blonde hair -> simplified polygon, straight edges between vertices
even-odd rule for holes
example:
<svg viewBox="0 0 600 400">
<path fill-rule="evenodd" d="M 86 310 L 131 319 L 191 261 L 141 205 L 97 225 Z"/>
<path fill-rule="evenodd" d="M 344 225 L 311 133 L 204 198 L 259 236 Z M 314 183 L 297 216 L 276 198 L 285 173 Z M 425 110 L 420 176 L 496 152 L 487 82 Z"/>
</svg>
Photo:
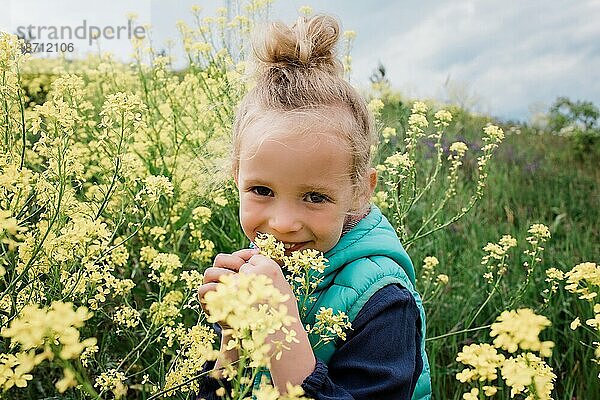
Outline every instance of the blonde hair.
<svg viewBox="0 0 600 400">
<path fill-rule="evenodd" d="M 271 111 L 280 112 L 283 118 L 288 118 L 299 114 L 325 121 L 324 113 L 332 110 L 343 111 L 349 116 L 348 121 L 336 121 L 342 129 L 336 129 L 348 145 L 352 161 L 349 171 L 355 197 L 361 207 L 370 200 L 363 195 L 370 193 L 368 179 L 371 163 L 371 147 L 374 143 L 374 123 L 365 101 L 360 95 L 343 77 L 343 68 L 335 53 L 335 48 L 340 36 L 340 26 L 335 18 L 325 15 L 317 15 L 312 17 L 301 17 L 291 26 L 278 22 L 272 22 L 262 40 L 254 43 L 256 85 L 248 92 L 240 104 L 233 124 L 233 172 L 237 172 L 239 162 L 241 141 L 245 128 Z"/>
</svg>

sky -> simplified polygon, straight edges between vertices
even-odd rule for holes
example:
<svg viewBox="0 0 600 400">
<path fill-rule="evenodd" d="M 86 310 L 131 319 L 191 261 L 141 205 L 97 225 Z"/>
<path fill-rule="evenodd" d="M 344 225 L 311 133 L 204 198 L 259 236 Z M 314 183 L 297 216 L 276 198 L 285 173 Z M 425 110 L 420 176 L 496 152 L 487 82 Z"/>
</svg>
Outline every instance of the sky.
<svg viewBox="0 0 600 400">
<path fill-rule="evenodd" d="M 352 30 L 357 33 L 352 52 L 353 62 L 352 83 L 364 87 L 380 62 L 385 68 L 387 77 L 393 87 L 409 98 L 429 98 L 460 103 L 474 111 L 492 115 L 500 118 L 526 121 L 535 113 L 545 110 L 559 95 L 579 100 L 589 100 L 600 106 L 600 0 L 405 0 L 401 1 L 329 0 L 316 1 L 276 0 L 271 6 L 270 17 L 290 23 L 295 19 L 301 6 L 310 5 L 315 11 L 334 15 L 340 20 L 343 30 Z M 152 27 L 152 40 L 158 48 L 169 38 L 177 40 L 176 20 L 192 21 L 191 6 L 195 4 L 202 6 L 204 15 L 211 15 L 218 6 L 226 5 L 227 1 L 149 0 L 114 0 L 92 1 L 70 0 L 0 0 L 0 29 L 15 32 L 19 26 L 81 26 L 84 19 L 87 26 L 123 28 L 121 33 L 126 34 L 127 13 L 136 12 L 139 24 L 150 23 Z M 124 38 L 99 41 L 101 51 L 109 51 L 126 61 L 132 51 L 129 42 Z M 77 54 L 98 50 L 98 41 L 91 46 L 84 39 L 75 41 Z"/>
</svg>

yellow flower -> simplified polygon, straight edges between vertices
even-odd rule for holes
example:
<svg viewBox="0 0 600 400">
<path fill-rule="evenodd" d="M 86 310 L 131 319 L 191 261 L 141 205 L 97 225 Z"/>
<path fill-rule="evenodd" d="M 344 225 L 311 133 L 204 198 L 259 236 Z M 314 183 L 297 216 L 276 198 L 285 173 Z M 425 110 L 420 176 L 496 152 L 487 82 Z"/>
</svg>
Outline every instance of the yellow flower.
<svg viewBox="0 0 600 400">
<path fill-rule="evenodd" d="M 120 372 L 115 369 L 111 369 L 107 371 L 102 373 L 96 378 L 94 386 L 104 391 L 111 391 L 116 399 L 122 398 L 126 396 L 128 388 L 124 383 L 126 379 L 124 373 Z"/>
<path fill-rule="evenodd" d="M 338 311 L 335 315 L 332 308 L 321 307 L 315 316 L 316 320 L 314 326 L 309 331 L 309 333 L 320 335 L 320 340 L 327 343 L 338 338 L 342 340 L 346 340 L 346 331 L 352 327 L 348 317 L 343 311 Z"/>
<path fill-rule="evenodd" d="M 373 113 L 376 116 L 378 116 L 383 108 L 384 107 L 384 103 L 378 98 L 374 98 L 368 103 L 368 107 L 369 111 Z"/>
<path fill-rule="evenodd" d="M 128 306 L 121 306 L 115 310 L 115 314 L 113 319 L 117 324 L 122 326 L 126 328 L 134 328 L 139 324 L 140 320 L 140 313 L 136 310 Z"/>
<path fill-rule="evenodd" d="M 578 317 L 577 317 L 571 322 L 570 327 L 572 330 L 576 330 L 579 326 L 581 326 L 580 318 Z"/>
<path fill-rule="evenodd" d="M 289 296 L 283 294 L 273 286 L 271 279 L 264 275 L 236 274 L 223 276 L 215 290 L 207 293 L 204 298 L 208 316 L 207 321 L 211 323 L 218 322 L 228 327 L 225 332 L 233 339 L 228 343 L 227 348 L 238 348 L 240 356 L 249 360 L 248 367 L 253 368 L 270 365 L 271 356 L 277 357 L 285 347 L 281 342 L 271 341 L 267 338 L 293 323 L 294 318 L 290 316 L 284 303 L 288 300 Z"/>
<path fill-rule="evenodd" d="M 450 152 L 457 153 L 457 156 L 460 157 L 464 156 L 464 155 L 468 149 L 468 146 L 464 143 L 459 141 L 452 143 L 452 144 L 449 149 Z"/>
<path fill-rule="evenodd" d="M 485 142 L 486 141 L 490 141 L 493 143 L 500 143 L 504 138 L 504 133 L 502 129 L 494 125 L 490 124 L 484 128 L 484 133 L 488 136 L 484 137 Z"/>
<path fill-rule="evenodd" d="M 370 200 L 377 205 L 380 209 L 388 209 L 390 206 L 387 201 L 388 197 L 388 193 L 384 191 L 377 191 Z"/>
<path fill-rule="evenodd" d="M 64 393 L 69 388 L 77 386 L 78 383 L 72 370 L 68 368 L 63 368 L 63 378 L 56 382 L 55 386 L 60 393 Z"/>
<path fill-rule="evenodd" d="M 258 233 L 258 234 L 255 240 L 255 245 L 260 249 L 260 253 L 265 256 L 274 260 L 282 260 L 284 256 L 285 252 L 284 244 L 280 242 L 272 235 L 268 234 Z"/>
<path fill-rule="evenodd" d="M 594 328 L 596 328 L 599 332 L 600 330 L 600 314 L 595 314 L 594 318 L 586 320 L 586 324 L 591 327 Z"/>
<path fill-rule="evenodd" d="M 424 265 L 423 268 L 426 269 L 434 269 L 438 264 L 439 266 L 439 262 L 437 258 L 433 256 L 426 256 L 423 261 Z"/>
<path fill-rule="evenodd" d="M 456 360 L 466 365 L 473 367 L 472 369 L 467 368 L 456 374 L 456 379 L 462 382 L 477 381 L 491 381 L 497 378 L 497 370 L 505 359 L 503 355 L 498 353 L 494 347 L 485 343 L 483 344 L 474 344 L 463 347 L 462 351 L 458 353 Z"/>
<path fill-rule="evenodd" d="M 526 308 L 517 310 L 503 311 L 492 325 L 490 335 L 495 338 L 493 342 L 496 347 L 500 347 L 512 353 L 516 352 L 519 348 L 525 350 L 530 350 L 543 352 L 545 357 L 553 346 L 553 342 L 540 342 L 539 335 L 542 330 L 551 325 L 551 322 L 546 317 L 535 314 L 531 309 Z"/>
<path fill-rule="evenodd" d="M 182 266 L 179 256 L 175 254 L 165 253 L 159 253 L 154 258 L 150 265 L 151 271 L 149 275 L 149 280 L 159 283 L 167 287 L 170 286 L 178 280 L 177 272 Z"/>
<path fill-rule="evenodd" d="M 300 15 L 309 16 L 313 14 L 313 10 L 312 7 L 308 6 L 304 5 L 306 6 L 301 6 L 298 11 Z"/>
<path fill-rule="evenodd" d="M 549 268 L 546 270 L 546 274 L 549 280 L 560 280 L 564 279 L 564 275 L 563 271 L 559 270 L 556 268 Z"/>
<path fill-rule="evenodd" d="M 397 134 L 396 129 L 391 127 L 385 127 L 382 131 L 382 135 L 386 142 L 390 140 L 391 138 L 396 136 Z"/>
<path fill-rule="evenodd" d="M 440 264 L 437 258 L 433 256 L 428 256 L 424 258 L 423 263 L 422 271 L 423 279 L 424 279 L 428 281 L 432 279 L 435 271 L 436 266 Z"/>
<path fill-rule="evenodd" d="M 206 207 L 200 206 L 201 207 L 197 207 L 192 210 L 192 219 L 197 222 L 200 222 L 201 224 L 205 224 L 210 220 L 212 213 L 210 209 Z"/>
<path fill-rule="evenodd" d="M 384 162 L 385 166 L 391 168 L 387 170 L 391 172 L 398 168 L 402 170 L 406 170 L 412 167 L 414 164 L 413 160 L 410 159 L 408 154 L 404 153 L 400 153 L 398 152 L 386 158 Z"/>
<path fill-rule="evenodd" d="M 445 127 L 449 125 L 449 124 L 452 120 L 452 115 L 449 111 L 445 110 L 440 110 L 435 113 L 434 118 L 434 125 L 439 128 L 440 127 Z"/>
<path fill-rule="evenodd" d="M 532 387 L 539 400 L 550 400 L 556 377 L 552 370 L 543 360 L 531 353 L 525 353 L 509 359 L 504 362 L 501 370 L 503 378 L 507 385 L 511 387 L 511 398 L 518 394 L 523 394 L 532 393 Z"/>
<path fill-rule="evenodd" d="M 419 132 L 420 132 L 425 128 L 429 126 L 429 123 L 426 116 L 423 114 L 413 114 L 409 116 L 408 123 L 410 127 L 411 128 Z"/>
<path fill-rule="evenodd" d="M 497 387 L 495 386 L 483 386 L 483 388 L 485 396 L 490 397 L 494 396 L 497 392 Z"/>
<path fill-rule="evenodd" d="M 428 109 L 427 105 L 423 102 L 419 101 L 417 101 L 413 103 L 413 104 L 411 112 L 413 114 L 423 114 L 427 113 Z"/>
<path fill-rule="evenodd" d="M 356 38 L 356 32 L 353 30 L 346 30 L 343 35 L 346 40 L 352 40 Z"/>
<path fill-rule="evenodd" d="M 589 289 L 592 287 L 600 287 L 600 265 L 590 262 L 585 262 L 577 265 L 569 271 L 565 273 L 566 283 L 565 289 L 573 293 L 578 294 L 581 299 L 590 300 L 596 297 L 597 293 Z"/>
<path fill-rule="evenodd" d="M 466 400 L 477 400 L 479 399 L 478 394 L 479 396 L 479 389 L 477 388 L 472 388 L 471 391 L 463 394 L 463 399 Z"/>
</svg>

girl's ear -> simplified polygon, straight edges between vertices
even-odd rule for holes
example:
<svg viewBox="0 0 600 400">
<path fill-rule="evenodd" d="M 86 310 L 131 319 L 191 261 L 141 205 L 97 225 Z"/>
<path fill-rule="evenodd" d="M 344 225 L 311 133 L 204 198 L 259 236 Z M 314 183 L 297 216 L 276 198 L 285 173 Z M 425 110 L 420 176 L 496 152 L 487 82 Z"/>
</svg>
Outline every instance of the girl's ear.
<svg viewBox="0 0 600 400">
<path fill-rule="evenodd" d="M 373 194 L 377 185 L 377 172 L 375 168 L 370 168 L 369 173 L 369 199 Z"/>
</svg>

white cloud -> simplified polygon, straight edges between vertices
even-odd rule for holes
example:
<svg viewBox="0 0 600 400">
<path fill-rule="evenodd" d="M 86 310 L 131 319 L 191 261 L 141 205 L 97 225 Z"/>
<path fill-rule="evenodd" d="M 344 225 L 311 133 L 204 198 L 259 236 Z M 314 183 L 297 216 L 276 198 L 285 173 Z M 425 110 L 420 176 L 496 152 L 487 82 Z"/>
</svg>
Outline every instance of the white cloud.
<svg viewBox="0 0 600 400">
<path fill-rule="evenodd" d="M 388 39 L 372 50 L 372 54 L 379 54 L 393 82 L 401 88 L 414 88 L 415 95 L 431 97 L 435 96 L 448 78 L 467 84 L 485 100 L 495 115 L 525 117 L 529 104 L 540 100 L 550 102 L 570 87 L 570 96 L 600 101 L 600 93 L 582 89 L 586 86 L 582 81 L 588 81 L 593 86 L 600 78 L 600 67 L 597 55 L 600 51 L 600 9 L 595 2 L 579 3 L 578 7 L 563 8 L 564 3 L 532 1 L 511 4 L 495 1 L 470 2 L 447 2 L 423 15 L 422 20 L 410 29 L 391 33 Z"/>
<path fill-rule="evenodd" d="M 312 1 L 315 12 L 331 13 L 339 18 L 344 29 L 352 29 L 358 33 L 353 52 L 353 83 L 365 84 L 380 59 L 386 68 L 388 77 L 394 85 L 409 95 L 444 99 L 444 84 L 449 77 L 455 85 L 464 85 L 467 92 L 476 92 L 481 100 L 480 109 L 501 116 L 525 118 L 530 103 L 543 102 L 548 104 L 561 95 L 600 102 L 600 0 L 565 1 L 561 0 L 456 0 L 452 1 L 422 0 L 351 2 L 340 0 Z M 169 3 L 158 0 L 104 0 L 100 2 L 82 2 L 78 0 L 0 0 L 0 6 L 5 12 L 0 15 L 0 27 L 23 21 L 44 21 L 48 24 L 79 23 L 83 14 L 96 24 L 118 24 L 128 11 L 137 11 L 142 22 L 151 21 L 154 30 L 153 37 L 156 47 L 162 48 L 167 38 L 178 39 L 175 23 L 180 19 L 191 20 L 190 6 L 199 1 L 185 0 Z M 272 16 L 292 22 L 300 6 L 312 3 L 305 0 L 277 0 L 272 7 Z M 105 41 L 103 49 L 115 52 L 119 58 L 126 59 L 131 51 L 128 41 Z M 223 1 L 205 2 L 205 15 L 212 13 Z"/>
</svg>

